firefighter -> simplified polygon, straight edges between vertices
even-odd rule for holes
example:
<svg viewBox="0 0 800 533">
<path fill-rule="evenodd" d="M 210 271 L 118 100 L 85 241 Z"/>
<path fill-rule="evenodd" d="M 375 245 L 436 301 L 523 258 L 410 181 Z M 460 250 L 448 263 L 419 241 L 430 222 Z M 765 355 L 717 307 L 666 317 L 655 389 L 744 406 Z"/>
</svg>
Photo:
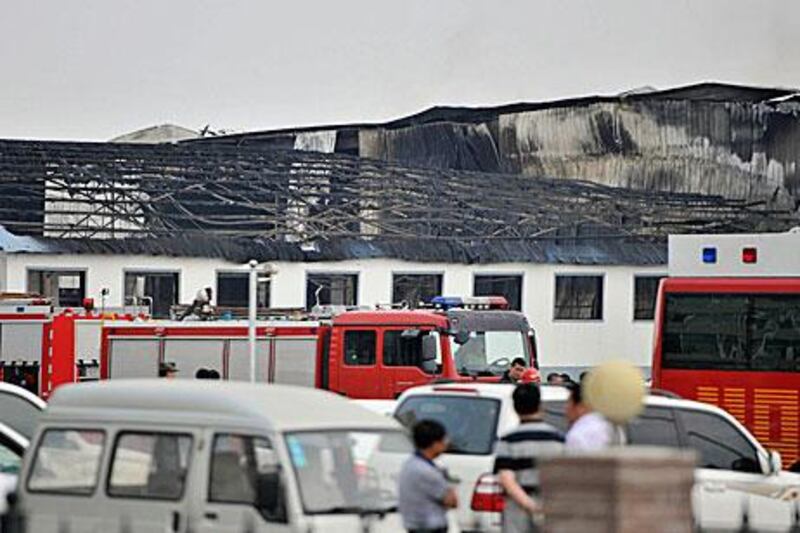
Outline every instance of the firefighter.
<svg viewBox="0 0 800 533">
<path fill-rule="evenodd" d="M 213 314 L 210 304 L 213 296 L 213 291 L 211 287 L 206 287 L 198 291 L 193 302 L 182 314 L 179 318 L 180 321 L 193 314 L 195 314 L 203 320 Z"/>
</svg>

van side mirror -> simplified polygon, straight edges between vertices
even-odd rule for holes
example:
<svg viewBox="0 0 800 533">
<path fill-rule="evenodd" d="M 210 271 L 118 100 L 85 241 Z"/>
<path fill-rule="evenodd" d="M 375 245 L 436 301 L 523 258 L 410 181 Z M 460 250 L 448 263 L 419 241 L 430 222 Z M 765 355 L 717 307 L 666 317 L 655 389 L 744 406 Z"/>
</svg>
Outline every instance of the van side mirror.
<svg viewBox="0 0 800 533">
<path fill-rule="evenodd" d="M 430 361 L 435 361 L 437 357 L 438 347 L 438 337 L 434 335 L 425 335 L 422 339 L 422 358 L 423 362 Z"/>
<path fill-rule="evenodd" d="M 779 452 L 770 449 L 769 454 L 769 460 L 770 474 L 777 474 L 781 472 L 782 468 L 782 458 Z"/>
<path fill-rule="evenodd" d="M 256 507 L 267 521 L 286 523 L 287 517 L 280 470 L 258 474 L 257 478 L 256 499 Z"/>
</svg>

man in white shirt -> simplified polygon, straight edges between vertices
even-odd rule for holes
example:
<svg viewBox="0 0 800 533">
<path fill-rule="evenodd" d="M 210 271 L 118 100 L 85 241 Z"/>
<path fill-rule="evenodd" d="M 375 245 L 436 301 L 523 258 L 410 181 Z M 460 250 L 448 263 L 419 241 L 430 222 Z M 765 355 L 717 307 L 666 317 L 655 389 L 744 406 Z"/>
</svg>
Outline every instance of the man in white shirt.
<svg viewBox="0 0 800 533">
<path fill-rule="evenodd" d="M 566 408 L 566 415 L 571 427 L 566 435 L 565 444 L 567 450 L 578 451 L 599 451 L 609 446 L 612 442 L 614 432 L 613 427 L 601 414 L 594 412 L 582 397 L 581 384 L 569 384 L 570 396 Z"/>
</svg>

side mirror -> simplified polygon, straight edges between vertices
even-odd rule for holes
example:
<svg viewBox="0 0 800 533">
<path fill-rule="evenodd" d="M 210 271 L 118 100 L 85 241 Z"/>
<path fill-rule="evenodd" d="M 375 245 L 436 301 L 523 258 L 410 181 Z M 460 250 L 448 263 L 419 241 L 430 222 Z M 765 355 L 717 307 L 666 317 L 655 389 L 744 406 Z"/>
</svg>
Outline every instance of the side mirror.
<svg viewBox="0 0 800 533">
<path fill-rule="evenodd" d="M 438 338 L 434 335 L 427 335 L 422 338 L 422 358 L 423 362 L 431 361 L 435 361 L 437 357 L 438 347 Z"/>
<path fill-rule="evenodd" d="M 256 499 L 256 506 L 259 511 L 268 521 L 277 522 L 286 522 L 287 517 L 284 501 L 280 470 L 272 472 L 258 474 L 257 478 Z"/>
<path fill-rule="evenodd" d="M 781 472 L 782 468 L 782 458 L 780 453 L 774 450 L 769 450 L 769 462 L 770 474 L 777 474 Z"/>
<path fill-rule="evenodd" d="M 470 336 L 468 331 L 458 330 L 453 335 L 455 343 L 459 345 L 463 345 L 470 341 Z"/>
</svg>

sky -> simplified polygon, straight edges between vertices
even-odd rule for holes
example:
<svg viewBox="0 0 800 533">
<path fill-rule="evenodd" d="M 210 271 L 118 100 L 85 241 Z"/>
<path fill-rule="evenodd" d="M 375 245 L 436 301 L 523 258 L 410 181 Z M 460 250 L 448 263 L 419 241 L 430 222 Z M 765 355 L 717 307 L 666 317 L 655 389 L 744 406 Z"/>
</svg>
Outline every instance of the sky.
<svg viewBox="0 0 800 533">
<path fill-rule="evenodd" d="M 522 101 L 538 101 L 590 94 L 611 94 L 642 86 L 667 87 L 710 80 L 754 85 L 800 87 L 800 0 L 394 0 L 283 1 L 249 0 L 1 0 L 0 5 L 0 138 L 103 140 L 155 124 L 172 123 L 188 127 L 247 131 L 311 125 L 383 121 L 414 113 L 434 105 L 493 105 Z"/>
</svg>

